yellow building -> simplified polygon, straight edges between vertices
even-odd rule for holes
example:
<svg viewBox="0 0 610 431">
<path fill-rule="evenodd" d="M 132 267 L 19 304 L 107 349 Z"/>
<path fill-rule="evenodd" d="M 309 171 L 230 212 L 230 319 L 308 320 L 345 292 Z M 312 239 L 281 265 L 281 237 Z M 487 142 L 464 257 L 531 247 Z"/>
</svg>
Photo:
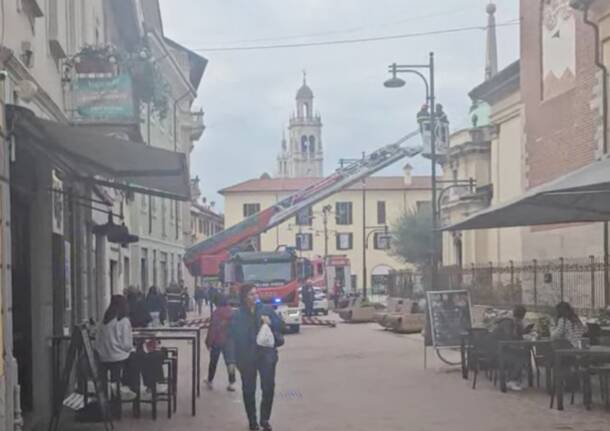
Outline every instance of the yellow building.
<svg viewBox="0 0 610 431">
<path fill-rule="evenodd" d="M 283 245 L 296 247 L 302 256 L 310 258 L 327 255 L 344 255 L 349 258 L 351 266 L 351 285 L 360 291 L 363 287 L 364 268 L 366 268 L 366 285 L 370 293 L 383 293 L 389 270 L 402 269 L 408 266 L 388 253 L 385 227 L 390 228 L 405 211 L 414 211 L 423 205 L 430 205 L 430 177 L 411 176 L 411 167 L 406 165 L 404 176 L 387 176 L 371 177 L 342 191 L 319 203 L 309 210 L 261 235 L 259 242 L 261 251 L 272 251 Z M 219 192 L 225 197 L 225 224 L 229 227 L 241 221 L 248 216 L 277 203 L 285 197 L 318 181 L 320 177 L 284 178 L 272 178 L 265 175 L 259 179 L 253 179 L 225 188 Z"/>
</svg>

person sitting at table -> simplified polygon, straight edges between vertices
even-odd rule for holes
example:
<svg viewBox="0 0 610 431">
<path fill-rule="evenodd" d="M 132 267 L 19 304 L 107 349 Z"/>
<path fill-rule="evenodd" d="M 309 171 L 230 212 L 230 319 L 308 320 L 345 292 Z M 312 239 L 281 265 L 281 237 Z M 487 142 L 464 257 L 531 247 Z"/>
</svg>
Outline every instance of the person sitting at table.
<svg viewBox="0 0 610 431">
<path fill-rule="evenodd" d="M 126 298 L 122 295 L 113 295 L 110 304 L 104 314 L 102 323 L 97 331 L 95 345 L 95 349 L 104 368 L 114 373 L 122 371 L 121 381 L 122 385 L 120 389 L 122 399 L 134 399 L 139 388 L 139 367 L 134 352 L 132 329 L 129 317 L 129 308 Z M 113 375 L 111 378 L 115 379 L 119 376 Z"/>
<path fill-rule="evenodd" d="M 129 307 L 126 298 L 122 295 L 113 295 L 109 306 L 104 315 L 102 323 L 97 331 L 95 347 L 103 367 L 113 373 L 121 372 L 121 385 L 120 390 L 122 400 L 129 400 L 135 398 L 140 388 L 140 375 L 143 379 L 145 388 L 143 399 L 149 398 L 153 387 L 163 378 L 162 359 L 161 352 L 156 352 L 145 353 L 142 348 L 135 349 L 133 341 L 133 331 L 129 317 Z M 157 392 L 164 392 L 164 385 L 157 385 Z M 115 374 L 112 379 L 119 377 Z"/>
<path fill-rule="evenodd" d="M 534 325 L 525 325 L 524 321 L 526 313 L 526 308 L 522 305 L 516 305 L 513 309 L 512 316 L 506 316 L 499 319 L 496 323 L 492 332 L 493 336 L 496 341 L 513 341 L 522 340 L 524 335 L 530 333 Z M 527 366 L 527 362 L 530 358 L 529 354 L 529 350 L 518 347 L 507 346 L 504 348 L 505 360 L 509 373 L 508 377 L 507 388 L 514 391 L 518 391 L 522 390 L 521 381 L 523 369 Z"/>
<path fill-rule="evenodd" d="M 576 313 L 570 304 L 562 301 L 556 305 L 556 318 L 555 325 L 551 330 L 551 339 L 555 341 L 559 341 L 563 340 L 569 342 L 570 346 L 576 348 L 586 331 L 585 327 Z"/>
</svg>

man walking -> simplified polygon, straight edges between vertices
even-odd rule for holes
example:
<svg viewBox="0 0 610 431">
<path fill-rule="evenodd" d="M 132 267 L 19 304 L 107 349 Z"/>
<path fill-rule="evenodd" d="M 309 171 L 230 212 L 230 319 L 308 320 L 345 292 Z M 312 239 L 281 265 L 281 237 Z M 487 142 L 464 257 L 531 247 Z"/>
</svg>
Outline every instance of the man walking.
<svg viewBox="0 0 610 431">
<path fill-rule="evenodd" d="M 202 286 L 197 286 L 195 290 L 195 300 L 197 305 L 198 315 L 201 316 L 203 307 L 203 302 L 205 298 L 205 294 L 204 290 Z"/>
<path fill-rule="evenodd" d="M 271 431 L 270 419 L 274 395 L 276 366 L 278 359 L 277 347 L 283 345 L 282 322 L 273 309 L 259 302 L 255 286 L 251 285 L 245 285 L 240 287 L 240 309 L 234 314 L 231 324 L 231 337 L 236 363 L 241 375 L 243 399 L 250 430 L 261 430 L 257 421 L 255 392 L 257 385 L 257 376 L 260 374 L 262 394 L 260 409 L 260 425 L 264 431 Z M 272 332 L 274 340 L 274 347 L 264 347 L 257 344 L 257 336 L 263 325 L 268 325 Z"/>
<path fill-rule="evenodd" d="M 302 293 L 302 298 L 305 308 L 305 315 L 308 317 L 312 317 L 314 313 L 314 308 L 315 292 L 311 284 L 308 283 L 303 286 Z"/>
</svg>

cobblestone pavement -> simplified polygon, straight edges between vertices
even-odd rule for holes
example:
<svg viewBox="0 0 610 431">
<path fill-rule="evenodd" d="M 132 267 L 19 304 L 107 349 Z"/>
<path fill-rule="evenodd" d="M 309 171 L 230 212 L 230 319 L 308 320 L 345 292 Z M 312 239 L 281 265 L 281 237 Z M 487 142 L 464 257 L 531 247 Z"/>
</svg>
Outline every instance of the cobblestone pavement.
<svg viewBox="0 0 610 431">
<path fill-rule="evenodd" d="M 476 390 L 472 390 L 456 370 L 443 365 L 435 358 L 431 357 L 428 369 L 423 370 L 423 349 L 420 335 L 400 335 L 384 332 L 375 324 L 340 324 L 337 328 L 303 327 L 301 334 L 287 336 L 285 345 L 281 350 L 272 423 L 276 431 L 346 431 L 350 430 L 417 431 L 493 431 L 497 430 L 526 431 L 576 430 L 581 431 L 610 431 L 610 415 L 596 405 L 593 411 L 585 411 L 578 396 L 574 406 L 567 404 L 564 413 L 549 409 L 549 398 L 544 392 L 532 389 L 519 393 L 502 394 L 486 379 L 481 379 Z M 240 392 L 229 393 L 224 389 L 227 376 L 223 365 L 219 371 L 215 390 L 203 389 L 198 402 L 198 416 L 190 417 L 189 371 L 183 359 L 181 378 L 182 391 L 176 416 L 169 421 L 164 416 L 153 422 L 147 410 L 139 421 L 128 417 L 115 425 L 117 430 L 175 431 L 192 430 L 233 431 L 247 429 Z M 204 351 L 203 368 L 207 367 L 207 355 Z"/>
</svg>

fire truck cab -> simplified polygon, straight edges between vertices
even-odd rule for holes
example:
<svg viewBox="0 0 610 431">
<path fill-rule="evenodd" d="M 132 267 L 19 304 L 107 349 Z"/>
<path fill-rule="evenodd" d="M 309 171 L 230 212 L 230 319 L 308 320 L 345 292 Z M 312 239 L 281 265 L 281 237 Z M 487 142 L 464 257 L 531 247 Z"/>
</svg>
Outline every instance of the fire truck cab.
<svg viewBox="0 0 610 431">
<path fill-rule="evenodd" d="M 299 332 L 301 321 L 301 313 L 299 309 L 299 299 L 298 290 L 311 274 L 311 263 L 306 259 L 298 258 L 292 249 L 288 248 L 282 251 L 268 252 L 239 252 L 234 254 L 223 265 L 223 283 L 228 287 L 233 304 L 238 300 L 238 293 L 240 285 L 251 284 L 256 286 L 260 301 L 273 307 L 285 324 L 286 328 L 294 332 Z"/>
</svg>

